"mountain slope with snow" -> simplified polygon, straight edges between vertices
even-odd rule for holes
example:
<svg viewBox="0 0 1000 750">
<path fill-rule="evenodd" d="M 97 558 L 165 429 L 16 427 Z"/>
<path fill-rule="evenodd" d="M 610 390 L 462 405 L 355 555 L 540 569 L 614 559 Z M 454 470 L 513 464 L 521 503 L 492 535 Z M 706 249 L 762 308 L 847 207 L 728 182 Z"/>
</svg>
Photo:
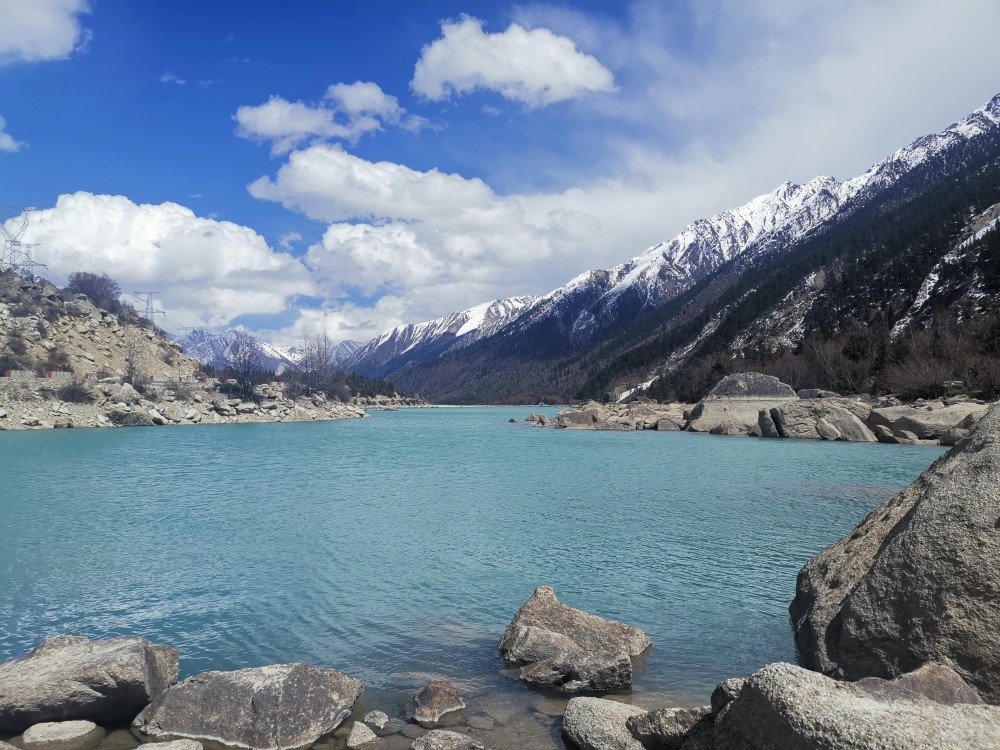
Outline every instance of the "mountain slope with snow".
<svg viewBox="0 0 1000 750">
<path fill-rule="evenodd" d="M 435 320 L 393 328 L 356 349 L 343 363 L 345 369 L 356 371 L 370 377 L 384 377 L 406 365 L 429 361 L 450 350 L 467 346 L 492 335 L 532 307 L 538 299 L 529 295 L 488 302 Z"/>
<path fill-rule="evenodd" d="M 782 292 L 772 303 L 777 311 L 783 298 L 794 299 L 800 313 L 780 312 L 793 328 L 821 325 L 821 316 L 836 320 L 866 301 L 849 295 L 841 299 L 814 293 L 815 279 L 825 279 L 829 289 L 844 289 L 841 273 L 855 265 L 879 276 L 870 259 L 881 257 L 879 248 L 864 248 L 866 226 L 883 232 L 885 217 L 930 191 L 948 197 L 944 180 L 977 180 L 975 170 L 992 170 L 992 150 L 1000 128 L 1000 94 L 983 107 L 939 133 L 918 138 L 857 177 L 842 183 L 820 176 L 803 185 L 788 183 L 737 208 L 691 224 L 676 236 L 613 268 L 585 272 L 565 285 L 517 309 L 462 348 L 439 345 L 443 340 L 433 335 L 422 338 L 414 328 L 452 328 L 462 313 L 415 327 L 406 325 L 382 335 L 377 341 L 393 340 L 398 353 L 379 362 L 381 376 L 411 364 L 394 381 L 432 397 L 437 393 L 455 400 L 483 400 L 482 395 L 472 396 L 478 386 L 466 370 L 485 373 L 518 394 L 526 384 L 539 384 L 543 368 L 535 363 L 566 361 L 554 370 L 566 372 L 598 357 L 590 350 L 624 351 L 651 336 L 662 338 L 660 347 L 698 350 L 684 327 L 711 332 L 715 340 L 736 336 L 748 316 L 780 285 Z M 892 281 L 927 265 L 927 274 L 938 258 L 906 261 L 904 247 L 892 261 L 898 269 L 881 280 L 870 292 L 888 295 L 896 307 L 910 308 L 918 289 L 889 290 Z M 837 247 L 829 252 L 861 254 L 853 260 L 841 260 L 822 274 L 824 238 L 842 236 L 833 230 L 845 226 L 855 233 L 852 248 Z M 711 327 L 700 312 L 711 307 Z M 606 363 L 590 370 L 610 371 Z M 743 310 L 735 319 L 731 310 Z"/>
</svg>

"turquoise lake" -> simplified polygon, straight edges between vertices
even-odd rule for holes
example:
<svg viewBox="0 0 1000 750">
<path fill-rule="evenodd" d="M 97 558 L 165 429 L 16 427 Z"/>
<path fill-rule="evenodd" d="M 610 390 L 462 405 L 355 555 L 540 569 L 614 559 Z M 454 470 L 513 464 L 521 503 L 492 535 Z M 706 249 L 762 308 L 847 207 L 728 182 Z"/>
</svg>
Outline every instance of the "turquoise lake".
<svg viewBox="0 0 1000 750">
<path fill-rule="evenodd" d="M 796 659 L 787 610 L 801 564 L 854 527 L 869 511 L 924 470 L 942 451 L 934 448 L 731 438 L 668 432 L 597 432 L 539 429 L 522 422 L 528 407 L 411 410 L 377 413 L 364 420 L 310 423 L 0 433 L 0 661 L 22 655 L 48 636 L 63 633 L 100 637 L 135 633 L 180 649 L 182 677 L 203 671 L 299 661 L 336 668 L 365 679 L 367 705 L 396 710 L 421 679 L 439 673 L 468 686 L 537 698 L 538 694 L 504 676 L 496 648 L 506 624 L 538 584 L 552 584 L 563 603 L 644 628 L 654 643 L 636 678 L 634 694 L 702 704 L 720 679 L 748 674 L 768 661 Z"/>
</svg>

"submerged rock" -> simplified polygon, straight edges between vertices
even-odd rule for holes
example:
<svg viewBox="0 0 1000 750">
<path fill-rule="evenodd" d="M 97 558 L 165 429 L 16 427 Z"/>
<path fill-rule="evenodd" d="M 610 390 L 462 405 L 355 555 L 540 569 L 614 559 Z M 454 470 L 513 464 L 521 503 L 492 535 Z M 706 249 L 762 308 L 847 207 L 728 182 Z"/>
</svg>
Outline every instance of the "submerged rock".
<svg viewBox="0 0 1000 750">
<path fill-rule="evenodd" d="M 416 739 L 411 746 L 412 750 L 485 750 L 483 745 L 467 735 L 452 731 L 436 729 L 423 736 Z"/>
<path fill-rule="evenodd" d="M 354 750 L 374 745 L 378 739 L 374 732 L 364 723 L 360 722 L 354 722 L 352 726 L 346 742 L 347 750 Z"/>
<path fill-rule="evenodd" d="M 448 681 L 440 680 L 432 682 L 416 694 L 415 698 L 416 708 L 413 714 L 413 720 L 425 728 L 431 728 L 457 720 L 457 713 L 464 709 L 466 705 L 456 688 Z"/>
<path fill-rule="evenodd" d="M 24 750 L 87 750 L 97 746 L 107 733 L 92 721 L 82 720 L 40 723 L 32 726 L 23 733 L 22 744 Z"/>
<path fill-rule="evenodd" d="M 227 672 L 208 672 L 194 676 L 162 692 L 134 721 L 133 728 L 152 738 L 188 738 L 219 741 L 225 744 L 256 750 L 290 750 L 307 747 L 335 729 L 347 718 L 363 689 L 363 682 L 333 669 L 318 668 L 302 664 L 271 666 Z"/>
<path fill-rule="evenodd" d="M 969 437 L 938 460 L 911 485 L 871 513 L 849 536 L 818 554 L 799 573 L 796 596 L 790 607 L 797 643 L 806 666 L 852 681 L 867 676 L 892 677 L 931 661 L 949 663 L 990 702 L 1000 702 L 1000 579 L 995 573 L 1000 565 L 1000 407 L 994 407 Z"/>
<path fill-rule="evenodd" d="M 91 640 L 85 637 L 57 636 L 47 640 L 25 656 L 0 665 L 0 733 L 16 734 L 35 724 L 48 721 L 82 719 L 105 723 L 130 722 L 153 698 L 176 680 L 178 669 L 178 652 L 170 647 L 152 644 L 143 638 L 129 636 L 105 640 Z"/>
<path fill-rule="evenodd" d="M 519 667 L 518 676 L 525 681 L 546 685 L 567 693 L 588 691 L 604 692 L 630 687 L 632 676 L 631 658 L 638 656 L 651 646 L 651 642 L 641 629 L 601 618 L 567 606 L 558 601 L 552 588 L 540 585 L 518 612 L 506 630 L 499 647 L 501 656 L 509 667 Z"/>
<path fill-rule="evenodd" d="M 389 717 L 386 713 L 376 710 L 367 712 L 363 718 L 364 723 L 376 729 L 381 730 L 389 723 Z"/>
<path fill-rule="evenodd" d="M 765 666 L 748 679 L 736 699 L 716 717 L 713 735 L 713 750 L 776 750 L 786 748 L 800 750 L 939 750 L 946 748 L 977 750 L 1000 747 L 1000 708 L 986 705 L 940 703 L 912 692 L 912 684 L 896 691 L 891 681 L 881 681 L 879 688 L 843 682 L 788 664 L 777 663 Z"/>
</svg>

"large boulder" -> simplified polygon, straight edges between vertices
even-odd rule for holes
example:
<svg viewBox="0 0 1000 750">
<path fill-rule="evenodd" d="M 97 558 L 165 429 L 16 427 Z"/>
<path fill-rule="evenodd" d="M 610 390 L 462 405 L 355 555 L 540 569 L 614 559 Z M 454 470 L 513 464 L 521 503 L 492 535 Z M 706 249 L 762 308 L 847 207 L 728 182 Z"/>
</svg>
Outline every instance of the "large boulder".
<svg viewBox="0 0 1000 750">
<path fill-rule="evenodd" d="M 714 387 L 692 410 L 686 429 L 698 432 L 739 435 L 757 434 L 759 430 L 759 412 L 790 401 L 798 401 L 798 396 L 790 386 L 771 376 L 750 372 L 727 376 Z"/>
<path fill-rule="evenodd" d="M 256 750 L 292 750 L 309 746 L 338 727 L 349 715 L 363 688 L 362 681 L 333 669 L 318 668 L 302 664 L 277 665 L 227 672 L 208 672 L 194 676 L 161 692 L 133 723 L 133 728 L 152 739 L 186 738 L 218 741 L 228 745 Z"/>
<path fill-rule="evenodd" d="M 777 663 L 765 666 L 746 681 L 737 698 L 715 717 L 712 747 L 716 750 L 901 750 L 941 750 L 945 748 L 980 750 L 1000 747 L 1000 707 L 960 703 L 941 703 L 921 694 L 915 680 L 896 689 L 893 683 L 879 680 L 879 685 L 839 682 L 823 675 L 788 664 Z"/>
<path fill-rule="evenodd" d="M 645 750 L 643 744 L 633 736 L 627 725 L 629 719 L 647 714 L 644 709 L 614 701 L 592 697 L 575 697 L 568 702 L 562 721 L 562 731 L 580 750 Z"/>
<path fill-rule="evenodd" d="M 799 572 L 796 597 L 789 608 L 804 665 L 831 675 L 853 680 L 869 676 L 890 677 L 912 670 L 929 660 L 950 664 L 989 701 L 1000 703 L 1000 578 L 996 573 L 1000 565 L 1000 407 L 993 408 L 968 439 L 940 458 L 911 485 L 870 514 L 850 535 L 818 554 Z"/>
<path fill-rule="evenodd" d="M 774 407 L 769 411 L 779 433 L 784 437 L 791 438 L 837 440 L 852 442 L 875 442 L 877 438 L 864 422 L 873 409 L 862 401 L 840 398 L 824 398 L 822 399 L 805 399 Z"/>
<path fill-rule="evenodd" d="M 36 723 L 81 719 L 104 723 L 129 722 L 158 694 L 176 681 L 178 670 L 178 652 L 170 647 L 152 644 L 142 637 L 122 637 L 106 640 L 91 640 L 85 637 L 57 636 L 47 640 L 25 656 L 0 665 L 0 733 L 17 734 Z"/>
<path fill-rule="evenodd" d="M 518 612 L 506 630 L 500 644 L 500 654 L 508 666 L 516 667 L 518 676 L 525 681 L 549 686 L 566 693 L 611 691 L 630 687 L 632 677 L 631 659 L 638 656 L 651 646 L 651 641 L 641 629 L 601 618 L 559 603 L 551 586 L 539 586 Z"/>
</svg>

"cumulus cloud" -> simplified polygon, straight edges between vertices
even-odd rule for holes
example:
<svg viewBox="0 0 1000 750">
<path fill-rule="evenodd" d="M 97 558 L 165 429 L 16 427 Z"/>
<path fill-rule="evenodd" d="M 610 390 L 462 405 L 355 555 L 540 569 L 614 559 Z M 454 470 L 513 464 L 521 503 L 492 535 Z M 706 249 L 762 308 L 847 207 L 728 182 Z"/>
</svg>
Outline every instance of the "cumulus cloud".
<svg viewBox="0 0 1000 750">
<path fill-rule="evenodd" d="M 321 241 L 310 247 L 305 257 L 320 287 L 334 294 L 356 289 L 367 295 L 390 294 L 401 296 L 411 320 L 434 317 L 448 311 L 466 308 L 516 289 L 536 288 L 539 277 L 549 279 L 565 273 L 565 262 L 597 229 L 592 217 L 557 206 L 529 213 L 520 196 L 499 196 L 484 181 L 433 170 L 421 171 L 390 162 L 370 162 L 331 145 L 318 145 L 291 154 L 274 179 L 263 177 L 249 186 L 251 194 L 330 223 Z"/>
<path fill-rule="evenodd" d="M 302 308 L 294 323 L 286 328 L 258 331 L 259 335 L 267 341 L 286 346 L 298 344 L 318 334 L 326 333 L 334 341 L 352 340 L 366 342 L 386 330 L 412 321 L 408 316 L 410 310 L 406 302 L 400 298 L 390 295 L 381 296 L 372 306 L 363 306 L 344 300 L 331 300 L 318 308 Z"/>
<path fill-rule="evenodd" d="M 0 115 L 0 152 L 8 152 L 15 153 L 21 150 L 26 144 L 22 142 L 15 140 L 10 134 L 5 132 L 6 122 L 4 118 Z"/>
<path fill-rule="evenodd" d="M 30 213 L 25 240 L 34 244 L 34 258 L 48 265 L 53 275 L 81 270 L 105 272 L 118 281 L 124 290 L 156 290 L 162 293 L 157 299 L 172 326 L 222 327 L 241 315 L 284 312 L 293 296 L 314 293 L 314 287 L 304 266 L 290 255 L 272 250 L 260 235 L 245 226 L 196 216 L 190 209 L 175 203 L 137 204 L 124 197 L 80 192 L 59 197 L 55 207 Z"/>
<path fill-rule="evenodd" d="M 35 62 L 64 59 L 87 45 L 91 32 L 82 26 L 80 16 L 90 11 L 88 0 L 0 0 L 0 66 L 20 62 Z"/>
<path fill-rule="evenodd" d="M 315 104 L 289 101 L 279 96 L 273 96 L 261 106 L 240 106 L 234 118 L 238 124 L 237 134 L 250 140 L 271 141 L 273 154 L 283 154 L 305 142 L 329 140 L 342 140 L 353 143 L 366 133 L 382 130 L 385 125 L 399 126 L 409 130 L 418 130 L 427 123 L 422 117 L 406 116 L 396 97 L 386 94 L 376 83 L 359 81 L 351 84 L 340 83 L 329 86 L 323 101 Z"/>
<path fill-rule="evenodd" d="M 614 75 L 594 57 L 580 52 L 570 37 L 557 35 L 545 28 L 527 29 L 518 24 L 511 24 L 505 32 L 489 34 L 484 31 L 482 21 L 466 15 L 457 20 L 441 23 L 441 38 L 424 47 L 415 67 L 411 88 L 418 94 L 435 101 L 480 89 L 496 91 L 508 99 L 533 107 L 539 107 L 593 93 L 609 93 L 615 90 Z"/>
</svg>

